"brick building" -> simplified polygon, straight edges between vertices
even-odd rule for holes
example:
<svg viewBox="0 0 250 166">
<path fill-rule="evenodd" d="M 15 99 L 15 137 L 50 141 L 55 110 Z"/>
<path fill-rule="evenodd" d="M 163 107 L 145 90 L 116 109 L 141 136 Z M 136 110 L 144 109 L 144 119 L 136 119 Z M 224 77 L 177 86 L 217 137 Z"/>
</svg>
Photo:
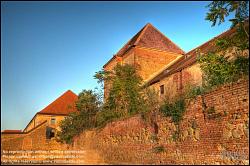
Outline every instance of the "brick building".
<svg viewBox="0 0 250 166">
<path fill-rule="evenodd" d="M 60 130 L 59 125 L 61 120 L 62 120 L 72 112 L 76 112 L 75 102 L 76 102 L 78 98 L 76 94 L 69 90 L 68 90 L 45 108 L 35 114 L 34 116 L 27 125 L 23 131 L 19 130 L 6 130 L 2 131 L 2 134 L 21 134 L 28 133 L 33 130 L 35 129 L 42 124 L 45 124 L 46 128 L 46 133 L 43 134 L 47 136 L 47 137 L 54 136 L 56 130 Z"/>
<path fill-rule="evenodd" d="M 125 63 L 134 65 L 137 69 L 139 75 L 143 78 L 144 86 L 152 87 L 158 91 L 160 96 L 168 95 L 169 97 L 173 97 L 177 94 L 182 93 L 182 92 L 186 85 L 193 86 L 198 86 L 202 84 L 202 73 L 199 65 L 196 60 L 198 55 L 201 55 L 215 49 L 215 42 L 217 39 L 230 36 L 234 34 L 236 30 L 235 29 L 231 29 L 223 33 L 194 49 L 186 53 L 158 30 L 152 25 L 149 23 L 145 26 L 130 40 L 103 66 L 104 70 L 108 71 L 112 70 L 117 63 Z M 108 94 L 110 86 L 108 83 L 104 83 L 104 98 L 106 98 Z"/>
</svg>

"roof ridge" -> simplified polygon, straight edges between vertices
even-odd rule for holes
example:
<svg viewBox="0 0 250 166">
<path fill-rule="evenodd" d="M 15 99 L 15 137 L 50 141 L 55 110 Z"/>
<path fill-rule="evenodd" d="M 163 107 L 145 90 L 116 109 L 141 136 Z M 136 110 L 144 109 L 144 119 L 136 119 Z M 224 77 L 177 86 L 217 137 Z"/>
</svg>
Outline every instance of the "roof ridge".
<svg viewBox="0 0 250 166">
<path fill-rule="evenodd" d="M 229 33 L 229 31 L 234 30 L 236 29 L 231 28 L 229 29 L 228 29 L 216 36 L 215 36 L 204 43 L 203 43 L 192 49 L 186 53 L 185 52 L 186 55 L 192 52 L 193 51 L 194 51 L 198 48 L 206 44 L 207 44 L 212 41 L 218 38 L 219 38 L 227 33 Z"/>
<path fill-rule="evenodd" d="M 136 42 L 139 36 L 141 36 L 141 34 L 144 29 L 145 27 L 146 29 L 147 23 L 144 27 L 139 30 L 139 32 L 137 32 L 133 37 L 132 35 L 132 39 L 131 37 L 128 42 L 127 42 L 118 50 L 116 54 L 115 53 L 113 57 L 118 55 L 123 49 L 129 49 L 124 47 L 128 46 L 130 47 L 130 45 L 127 45 L 138 35 L 139 35 L 134 43 Z"/>
<path fill-rule="evenodd" d="M 44 113 L 42 112 L 47 110 L 45 109 L 49 109 L 47 108 L 53 106 L 53 104 L 56 104 L 64 98 L 66 97 L 64 96 L 69 96 L 66 94 L 70 94 L 71 96 L 78 97 L 75 93 L 70 90 L 68 90 L 54 100 L 44 108 L 40 111 L 36 113 Z M 66 98 L 67 100 L 67 97 Z"/>
<path fill-rule="evenodd" d="M 185 58 L 181 58 L 166 68 L 167 69 L 168 69 L 174 66 L 175 64 L 177 69 L 174 70 L 166 74 L 168 75 L 172 74 L 180 69 L 180 65 L 181 67 L 182 68 L 186 68 L 187 66 L 186 64 L 185 66 L 186 60 L 189 60 L 193 58 L 193 59 L 198 55 L 194 54 L 191 53 L 193 52 L 197 49 L 207 45 L 208 44 L 219 38 L 224 37 L 228 35 L 231 35 L 231 33 L 235 33 L 236 29 L 232 28 L 228 29 L 216 36 L 198 46 L 186 53 L 184 54 L 187 55 L 191 54 L 187 59 Z M 164 71 L 160 73 L 150 80 L 149 79 L 148 83 L 150 82 L 157 77 L 158 77 L 162 74 L 163 74 Z M 192 64 L 194 62 L 190 62 L 188 65 Z M 185 57 L 184 55 L 183 57 Z"/>
<path fill-rule="evenodd" d="M 170 39 L 166 36 L 159 30 L 151 24 L 150 24 L 154 29 L 158 31 L 161 35 L 167 39 L 178 48 L 183 52 L 184 55 L 185 53 L 185 51 L 183 50 Z"/>
<path fill-rule="evenodd" d="M 148 23 L 142 28 L 141 32 L 134 43 L 134 45 L 138 45 L 137 44 L 140 40 L 143 35 L 148 27 L 151 25 L 152 26 L 150 23 Z"/>
</svg>

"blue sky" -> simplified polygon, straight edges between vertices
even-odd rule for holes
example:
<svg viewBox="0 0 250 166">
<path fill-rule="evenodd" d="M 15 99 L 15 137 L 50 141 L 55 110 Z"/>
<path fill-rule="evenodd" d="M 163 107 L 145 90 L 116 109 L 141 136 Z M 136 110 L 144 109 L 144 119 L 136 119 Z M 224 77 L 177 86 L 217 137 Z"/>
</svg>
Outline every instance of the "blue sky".
<svg viewBox="0 0 250 166">
<path fill-rule="evenodd" d="M 134 35 L 148 22 L 152 24 L 181 48 L 186 52 L 196 47 L 230 28 L 229 22 L 224 23 L 219 26 L 211 27 L 211 23 L 204 19 L 208 9 L 204 7 L 210 2 L 1 2 L 1 130 L 6 129 L 23 129 L 35 114 L 69 89 L 77 94 L 83 89 L 93 89 L 99 85 L 93 77 L 96 71 L 101 70 L 102 66 Z"/>
</svg>

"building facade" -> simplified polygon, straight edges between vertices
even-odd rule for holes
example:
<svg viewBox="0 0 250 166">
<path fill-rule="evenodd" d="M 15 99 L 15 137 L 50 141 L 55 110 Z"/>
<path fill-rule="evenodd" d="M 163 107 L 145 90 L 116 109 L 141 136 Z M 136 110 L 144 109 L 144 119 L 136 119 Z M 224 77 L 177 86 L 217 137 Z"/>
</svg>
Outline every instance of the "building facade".
<svg viewBox="0 0 250 166">
<path fill-rule="evenodd" d="M 35 129 L 43 123 L 46 127 L 46 134 L 45 132 L 47 138 L 54 137 L 56 131 L 60 130 L 60 122 L 67 116 L 71 113 L 77 111 L 76 107 L 75 106 L 75 102 L 77 101 L 78 97 L 76 94 L 69 90 L 63 94 L 46 107 L 40 111 L 35 114 L 34 116 L 27 125 L 23 131 L 19 130 L 5 130 L 1 133 L 4 134 L 12 134 L 10 133 L 17 134 L 28 133 L 33 130 Z"/>
<path fill-rule="evenodd" d="M 160 97 L 168 96 L 168 97 L 172 98 L 183 93 L 187 87 L 196 86 L 202 86 L 202 72 L 198 63 L 197 62 L 197 58 L 198 56 L 215 50 L 216 48 L 215 44 L 218 39 L 231 36 L 237 31 L 235 29 L 231 29 L 217 36 L 205 43 L 190 51 L 186 53 L 182 50 L 175 44 L 152 25 L 148 24 L 144 27 L 126 44 L 103 66 L 104 70 L 108 71 L 112 70 L 117 63 L 125 64 L 125 63 L 134 65 L 137 69 L 139 75 L 143 78 L 143 82 L 144 86 L 153 88 L 158 92 Z M 104 82 L 104 98 L 107 98 L 110 86 L 109 84 Z"/>
</svg>

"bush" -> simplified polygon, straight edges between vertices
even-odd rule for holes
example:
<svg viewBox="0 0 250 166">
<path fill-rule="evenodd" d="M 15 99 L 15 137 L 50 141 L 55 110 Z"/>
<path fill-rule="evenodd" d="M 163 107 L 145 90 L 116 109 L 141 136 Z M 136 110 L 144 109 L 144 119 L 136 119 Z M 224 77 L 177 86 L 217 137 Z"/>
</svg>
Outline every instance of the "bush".
<svg viewBox="0 0 250 166">
<path fill-rule="evenodd" d="M 249 71 L 249 58 L 243 56 L 237 55 L 235 59 L 230 61 L 228 58 L 224 57 L 224 56 L 213 53 L 208 53 L 207 55 L 199 56 L 198 61 L 202 70 L 205 88 L 208 87 L 212 87 L 220 85 L 225 83 L 229 83 L 234 82 L 238 80 L 243 77 L 248 77 Z"/>
<path fill-rule="evenodd" d="M 163 105 L 160 107 L 160 111 L 166 116 L 171 117 L 172 121 L 176 124 L 178 124 L 180 120 L 182 120 L 183 115 L 185 111 L 185 102 L 184 98 L 180 98 L 176 99 L 173 103 L 168 102 L 170 101 L 165 101 Z"/>
<path fill-rule="evenodd" d="M 112 110 L 108 109 L 105 109 L 101 110 L 101 111 L 97 113 L 96 118 L 97 124 L 96 122 L 97 127 L 102 127 L 106 125 L 107 123 L 117 119 L 121 118 L 122 116 L 121 112 L 116 112 Z"/>
<path fill-rule="evenodd" d="M 136 69 L 131 65 L 126 64 L 122 66 L 118 64 L 114 69 L 114 76 L 112 80 L 111 81 L 111 88 L 109 92 L 108 101 L 109 108 L 116 111 L 120 110 L 124 110 L 125 112 L 124 113 L 128 115 L 132 114 L 137 113 L 142 110 L 143 102 L 141 94 L 142 89 L 140 86 L 142 79 L 136 72 Z"/>
<path fill-rule="evenodd" d="M 204 94 L 206 90 L 202 87 L 200 86 L 194 86 L 190 87 L 187 91 L 185 95 L 186 95 L 186 98 L 192 98 L 192 99 L 199 95 L 200 95 Z"/>
<path fill-rule="evenodd" d="M 100 102 L 98 99 L 98 95 L 91 90 L 83 90 L 79 95 L 76 104 L 77 112 L 71 113 L 65 119 L 60 122 L 60 129 L 61 129 L 57 134 L 57 136 L 61 142 L 69 143 L 73 143 L 72 142 L 73 137 L 77 135 L 86 129 L 88 129 L 96 127 L 96 115 L 98 111 L 99 113 L 100 107 Z"/>
<path fill-rule="evenodd" d="M 99 80 L 97 81 L 100 83 L 107 81 L 110 86 L 109 94 L 103 107 L 102 106 L 102 111 L 98 113 L 97 118 L 97 126 L 102 126 L 108 122 L 117 119 L 134 115 L 146 109 L 145 103 L 143 98 L 141 84 L 142 79 L 137 73 L 135 67 L 127 64 L 123 65 L 117 64 L 112 72 L 108 71 L 98 71 L 94 77 Z"/>
</svg>

